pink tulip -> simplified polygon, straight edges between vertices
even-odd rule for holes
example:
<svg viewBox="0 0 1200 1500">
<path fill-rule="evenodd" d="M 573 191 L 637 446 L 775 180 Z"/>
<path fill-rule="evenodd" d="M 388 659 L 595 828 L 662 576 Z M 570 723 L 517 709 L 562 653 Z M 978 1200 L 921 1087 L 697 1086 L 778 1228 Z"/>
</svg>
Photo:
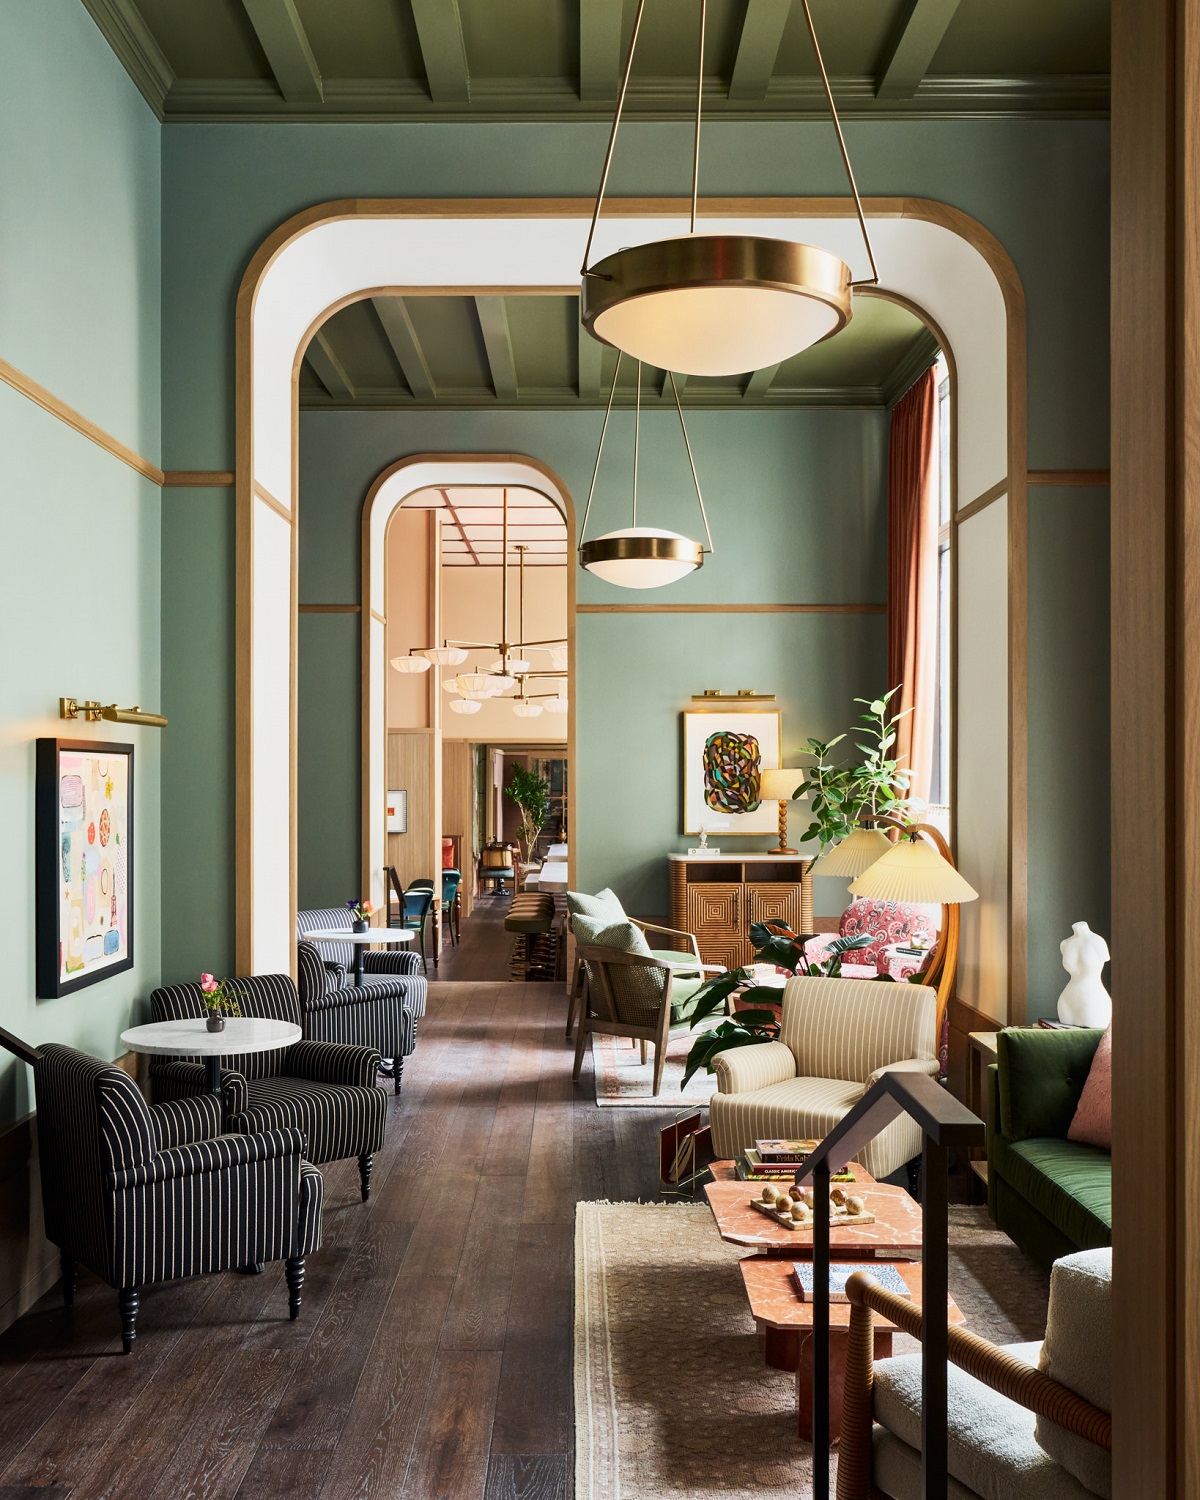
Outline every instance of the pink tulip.
<svg viewBox="0 0 1200 1500">
<path fill-rule="evenodd" d="M 208 973 L 202 973 L 200 977 L 200 985 L 202 992 L 207 994 L 215 992 L 219 986 L 213 975 Z"/>
</svg>

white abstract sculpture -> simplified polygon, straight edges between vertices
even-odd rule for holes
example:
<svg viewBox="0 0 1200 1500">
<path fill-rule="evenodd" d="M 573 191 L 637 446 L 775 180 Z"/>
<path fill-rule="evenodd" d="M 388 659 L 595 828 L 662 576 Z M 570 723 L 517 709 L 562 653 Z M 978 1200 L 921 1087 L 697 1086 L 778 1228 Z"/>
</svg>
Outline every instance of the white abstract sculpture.
<svg viewBox="0 0 1200 1500">
<path fill-rule="evenodd" d="M 1061 942 L 1060 951 L 1064 967 L 1070 977 L 1058 1000 L 1058 1015 L 1061 1022 L 1074 1026 L 1107 1028 L 1112 1018 L 1112 1000 L 1101 979 L 1102 969 L 1111 957 L 1105 939 L 1091 931 L 1086 922 L 1077 922 L 1072 925 L 1072 935 Z"/>
</svg>

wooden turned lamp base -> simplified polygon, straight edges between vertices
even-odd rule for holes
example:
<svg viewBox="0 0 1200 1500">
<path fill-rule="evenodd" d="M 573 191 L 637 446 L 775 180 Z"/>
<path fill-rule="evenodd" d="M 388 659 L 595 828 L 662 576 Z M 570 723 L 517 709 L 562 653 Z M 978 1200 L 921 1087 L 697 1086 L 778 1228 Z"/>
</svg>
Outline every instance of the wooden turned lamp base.
<svg viewBox="0 0 1200 1500">
<path fill-rule="evenodd" d="M 779 799 L 778 828 L 779 845 L 768 852 L 772 855 L 794 856 L 799 852 L 787 844 L 788 825 L 787 799 Z"/>
</svg>

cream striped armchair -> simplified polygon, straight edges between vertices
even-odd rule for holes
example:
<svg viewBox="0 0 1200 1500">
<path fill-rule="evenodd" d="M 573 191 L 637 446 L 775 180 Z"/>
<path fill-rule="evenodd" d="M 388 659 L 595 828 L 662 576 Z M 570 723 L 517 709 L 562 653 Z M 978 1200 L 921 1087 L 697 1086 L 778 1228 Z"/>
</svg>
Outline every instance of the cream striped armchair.
<svg viewBox="0 0 1200 1500">
<path fill-rule="evenodd" d="M 796 977 L 789 981 L 783 993 L 780 1040 L 726 1050 L 712 1059 L 719 1089 L 710 1102 L 710 1124 L 717 1158 L 734 1158 L 761 1137 L 824 1138 L 885 1071 L 908 1070 L 939 1076 L 936 1042 L 936 992 L 928 986 L 841 978 Z M 920 1129 L 908 1116 L 901 1116 L 876 1137 L 858 1158 L 876 1179 L 892 1174 L 921 1151 Z"/>
</svg>

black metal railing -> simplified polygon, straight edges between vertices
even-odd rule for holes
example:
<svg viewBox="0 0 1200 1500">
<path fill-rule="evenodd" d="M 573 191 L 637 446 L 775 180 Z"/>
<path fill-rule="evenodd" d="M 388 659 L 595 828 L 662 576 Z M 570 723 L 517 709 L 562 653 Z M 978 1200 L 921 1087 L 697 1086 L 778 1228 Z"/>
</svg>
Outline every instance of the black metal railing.
<svg viewBox="0 0 1200 1500">
<path fill-rule="evenodd" d="M 813 1263 L 813 1500 L 828 1500 L 830 1459 L 830 1333 L 829 1308 L 831 1175 L 846 1166 L 876 1136 L 902 1114 L 908 1114 L 922 1129 L 922 1391 L 921 1448 L 922 1494 L 926 1500 L 944 1500 L 947 1489 L 947 1452 L 948 1152 L 983 1145 L 985 1124 L 930 1076 L 912 1071 L 886 1072 L 818 1146 L 795 1177 L 798 1185 L 811 1181 L 814 1191 Z"/>
<path fill-rule="evenodd" d="M 36 1065 L 40 1056 L 39 1050 L 2 1028 L 0 1028 L 0 1046 L 7 1050 L 22 1061 L 32 1066 Z"/>
</svg>

